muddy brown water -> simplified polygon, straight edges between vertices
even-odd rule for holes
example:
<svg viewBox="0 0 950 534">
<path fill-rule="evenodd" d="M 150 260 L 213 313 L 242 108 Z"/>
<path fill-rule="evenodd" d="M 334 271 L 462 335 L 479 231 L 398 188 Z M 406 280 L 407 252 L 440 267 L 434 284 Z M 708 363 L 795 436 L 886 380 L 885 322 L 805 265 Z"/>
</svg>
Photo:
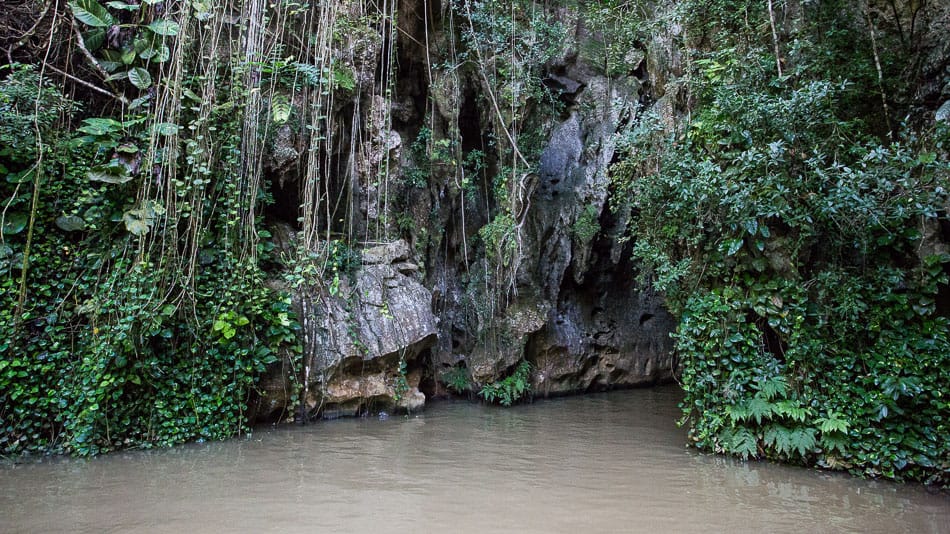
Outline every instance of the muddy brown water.
<svg viewBox="0 0 950 534">
<path fill-rule="evenodd" d="M 542 401 L 505 410 L 462 402 L 433 403 L 423 414 L 376 419 L 340 420 L 299 427 L 256 430 L 252 437 L 217 443 L 194 444 L 166 450 L 118 453 L 90 460 L 55 459 L 26 464 L 0 466 L 0 532 L 343 532 L 366 533 L 409 532 L 541 532 L 813 532 L 950 533 L 950 496 L 929 493 L 921 486 L 858 479 L 840 474 L 702 454 L 684 447 L 685 433 L 674 425 L 680 393 L 674 386 Z"/>
</svg>

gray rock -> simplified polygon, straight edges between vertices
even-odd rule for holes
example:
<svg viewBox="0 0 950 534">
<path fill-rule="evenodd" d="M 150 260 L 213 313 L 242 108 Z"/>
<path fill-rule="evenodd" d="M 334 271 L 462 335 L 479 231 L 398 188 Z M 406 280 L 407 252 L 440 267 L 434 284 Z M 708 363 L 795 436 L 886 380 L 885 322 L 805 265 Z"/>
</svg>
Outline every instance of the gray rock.
<svg viewBox="0 0 950 534">
<path fill-rule="evenodd" d="M 375 265 L 382 264 L 387 265 L 405 260 L 409 258 L 411 252 L 408 243 L 401 239 L 396 241 L 367 248 L 362 251 L 362 260 L 364 265 Z"/>
</svg>

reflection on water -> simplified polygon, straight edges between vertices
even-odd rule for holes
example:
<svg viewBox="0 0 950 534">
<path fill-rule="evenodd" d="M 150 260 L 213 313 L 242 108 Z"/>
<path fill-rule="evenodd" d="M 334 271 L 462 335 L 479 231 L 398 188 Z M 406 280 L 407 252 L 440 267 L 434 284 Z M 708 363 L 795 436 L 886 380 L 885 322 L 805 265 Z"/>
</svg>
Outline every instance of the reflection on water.
<svg viewBox="0 0 950 534">
<path fill-rule="evenodd" d="M 337 421 L 301 427 L 258 430 L 251 438 L 222 443 L 196 444 L 169 450 L 121 453 L 91 460 L 55 459 L 34 464 L 0 467 L 0 532 L 216 532 L 580 532 L 950 532 L 950 496 L 929 494 L 919 486 L 860 480 L 843 475 L 701 454 L 684 448 L 685 433 L 675 427 L 679 392 L 672 387 L 552 400 L 503 410 L 461 402 L 436 404 L 419 416 Z"/>
</svg>

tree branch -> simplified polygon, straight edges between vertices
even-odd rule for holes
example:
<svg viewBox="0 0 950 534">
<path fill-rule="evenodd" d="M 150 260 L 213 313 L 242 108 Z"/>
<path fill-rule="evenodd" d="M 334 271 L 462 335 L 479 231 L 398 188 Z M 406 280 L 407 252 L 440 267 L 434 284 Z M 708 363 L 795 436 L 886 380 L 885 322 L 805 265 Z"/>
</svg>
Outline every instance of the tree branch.
<svg viewBox="0 0 950 534">
<path fill-rule="evenodd" d="M 103 88 L 97 86 L 89 82 L 70 74 L 49 64 L 45 67 L 83 86 L 101 94 L 112 97 L 125 105 L 129 105 L 130 101 L 123 95 L 111 92 Z"/>
</svg>

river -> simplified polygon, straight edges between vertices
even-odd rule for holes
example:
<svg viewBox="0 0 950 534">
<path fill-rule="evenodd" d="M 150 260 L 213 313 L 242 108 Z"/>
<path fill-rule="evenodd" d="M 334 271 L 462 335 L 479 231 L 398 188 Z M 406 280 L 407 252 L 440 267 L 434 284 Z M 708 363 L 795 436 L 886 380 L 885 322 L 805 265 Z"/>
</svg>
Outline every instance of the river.
<svg viewBox="0 0 950 534">
<path fill-rule="evenodd" d="M 0 532 L 344 532 L 367 533 L 404 532 L 567 532 L 877 532 L 950 533 L 950 496 L 929 493 L 919 485 L 857 479 L 843 474 L 707 455 L 684 447 L 686 433 L 674 425 L 680 393 L 674 386 L 541 401 L 505 409 L 464 402 L 437 402 L 418 415 L 330 421 L 306 426 L 257 429 L 251 437 L 216 443 L 193 444 L 165 450 L 124 452 L 88 460 L 57 458 L 0 467 Z"/>
</svg>

